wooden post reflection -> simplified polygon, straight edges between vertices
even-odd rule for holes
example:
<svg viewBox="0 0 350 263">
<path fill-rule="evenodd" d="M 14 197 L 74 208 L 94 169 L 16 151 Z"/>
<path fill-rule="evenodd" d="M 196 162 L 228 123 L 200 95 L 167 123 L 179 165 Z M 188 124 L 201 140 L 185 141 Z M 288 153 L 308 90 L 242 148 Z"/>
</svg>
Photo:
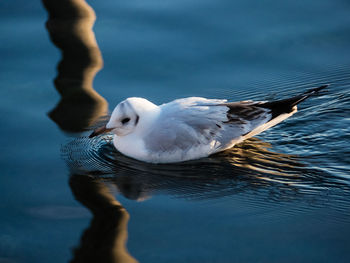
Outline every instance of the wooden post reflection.
<svg viewBox="0 0 350 263">
<path fill-rule="evenodd" d="M 73 258 L 71 262 L 77 263 L 80 262 L 112 262 L 116 263 L 119 262 L 128 263 L 137 262 L 128 252 L 125 246 L 127 238 L 127 225 L 129 218 L 129 214 L 121 204 L 114 197 L 105 183 L 95 178 L 85 175 L 75 175 L 70 176 L 70 186 L 75 198 L 90 210 L 93 215 L 90 225 L 84 232 L 81 238 L 80 246 L 75 249 Z"/>
<path fill-rule="evenodd" d="M 41 0 L 49 14 L 49 18 L 46 25 L 53 43 L 61 50 L 62 58 L 58 65 L 58 74 L 54 81 L 56 89 L 61 94 L 61 99 L 57 106 L 49 113 L 50 118 L 63 130 L 69 132 L 79 132 L 83 131 L 96 121 L 101 116 L 107 114 L 108 105 L 104 98 L 99 95 L 93 88 L 93 80 L 97 72 L 102 68 L 103 60 L 92 29 L 96 17 L 92 8 L 83 0 Z"/>
</svg>

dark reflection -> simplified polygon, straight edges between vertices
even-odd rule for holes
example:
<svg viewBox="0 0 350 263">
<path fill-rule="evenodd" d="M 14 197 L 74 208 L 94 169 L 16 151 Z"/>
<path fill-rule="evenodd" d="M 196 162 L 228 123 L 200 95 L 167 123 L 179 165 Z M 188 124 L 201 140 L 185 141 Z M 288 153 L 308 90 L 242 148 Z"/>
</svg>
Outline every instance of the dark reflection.
<svg viewBox="0 0 350 263">
<path fill-rule="evenodd" d="M 96 74 L 101 68 L 103 64 L 102 56 L 96 41 L 92 28 L 96 17 L 92 8 L 83 0 L 41 0 L 49 14 L 49 18 L 46 25 L 53 43 L 61 50 L 62 58 L 58 65 L 58 74 L 54 82 L 57 90 L 61 96 L 61 100 L 49 114 L 50 118 L 63 130 L 67 132 L 79 132 L 83 131 L 92 124 L 102 115 L 106 115 L 108 106 L 104 98 L 99 95 L 93 88 L 93 80 Z"/>
<path fill-rule="evenodd" d="M 62 151 L 71 171 L 76 173 L 94 175 L 96 179 L 107 181 L 116 186 L 121 193 L 129 199 L 138 200 L 144 200 L 152 195 L 161 193 L 189 199 L 206 199 L 234 195 L 244 192 L 246 197 L 252 196 L 252 202 L 267 201 L 280 201 L 302 197 L 302 200 L 307 201 L 310 196 L 313 202 L 315 196 L 320 197 L 330 194 L 330 189 L 341 189 L 347 186 L 331 177 L 327 174 L 304 166 L 297 156 L 278 153 L 269 150 L 270 145 L 256 138 L 248 140 L 227 151 L 203 159 L 181 163 L 156 165 L 144 163 L 127 157 L 117 152 L 109 141 L 111 137 L 100 137 L 93 140 L 82 138 L 76 139 L 64 147 Z"/>
<path fill-rule="evenodd" d="M 93 88 L 93 80 L 96 74 L 101 68 L 103 63 L 101 54 L 92 29 L 95 19 L 95 14 L 91 7 L 83 0 L 64 0 L 60 1 L 50 0 L 42 0 L 50 16 L 46 24 L 52 41 L 62 51 L 62 59 L 58 65 L 58 75 L 54 81 L 56 89 L 61 95 L 61 99 L 57 106 L 49 113 L 50 118 L 65 132 L 82 132 L 96 122 L 102 115 L 106 115 L 108 106 L 106 101 Z M 89 209 L 94 214 L 89 226 L 82 235 L 80 245 L 74 250 L 72 262 L 137 262 L 128 252 L 125 246 L 127 238 L 127 226 L 129 215 L 125 209 L 115 198 L 106 184 L 87 175 L 72 174 L 69 182 L 72 192 L 76 199 Z"/>
<path fill-rule="evenodd" d="M 125 246 L 127 238 L 127 225 L 129 218 L 129 214 L 125 209 L 115 198 L 106 184 L 102 181 L 87 175 L 81 175 L 75 174 L 70 177 L 70 186 L 75 198 L 90 210 L 93 214 L 93 218 L 89 226 L 84 232 L 81 238 L 80 246 L 75 249 L 73 258 L 71 262 L 109 262 L 118 263 L 116 262 L 126 263 L 137 262 L 128 252 Z"/>
</svg>

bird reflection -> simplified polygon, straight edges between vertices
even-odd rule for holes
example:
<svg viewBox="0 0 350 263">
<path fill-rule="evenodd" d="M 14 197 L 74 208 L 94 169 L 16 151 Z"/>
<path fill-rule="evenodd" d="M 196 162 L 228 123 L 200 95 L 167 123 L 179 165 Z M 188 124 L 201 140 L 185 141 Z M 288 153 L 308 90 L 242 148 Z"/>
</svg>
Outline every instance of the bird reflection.
<svg viewBox="0 0 350 263">
<path fill-rule="evenodd" d="M 96 17 L 92 8 L 83 0 L 42 0 L 45 7 L 48 12 L 49 16 L 46 26 L 49 32 L 52 42 L 61 50 L 62 58 L 58 65 L 58 74 L 54 82 L 56 89 L 61 94 L 61 99 L 54 109 L 49 114 L 50 118 L 64 131 L 74 133 L 83 131 L 97 120 L 101 115 L 105 115 L 108 109 L 108 105 L 104 98 L 99 95 L 93 88 L 93 80 L 97 72 L 102 68 L 103 60 L 92 29 Z"/>
<path fill-rule="evenodd" d="M 106 184 L 102 181 L 86 175 L 73 174 L 70 178 L 69 184 L 76 199 L 89 209 L 93 214 L 93 218 L 89 226 L 84 232 L 81 238 L 80 246 L 74 249 L 72 263 L 85 262 L 111 262 L 115 263 L 119 262 L 126 263 L 130 263 L 137 262 L 128 252 L 125 246 L 127 235 L 127 225 L 129 218 L 129 214 L 125 209 L 115 198 Z"/>
<path fill-rule="evenodd" d="M 255 194 L 269 193 L 268 198 L 278 200 L 281 195 L 291 197 L 295 198 L 295 188 L 291 186 L 291 182 L 299 176 L 299 172 L 297 168 L 301 166 L 296 157 L 290 155 L 272 152 L 266 148 L 269 144 L 255 138 L 250 140 L 222 153 L 203 159 L 182 164 L 177 167 L 170 168 L 168 165 L 161 167 L 139 167 L 137 171 L 132 167 L 126 167 L 115 169 L 115 173 L 110 179 L 117 187 L 120 192 L 128 198 L 140 201 L 149 198 L 152 194 L 161 193 L 169 194 L 178 197 L 190 199 L 208 199 L 221 197 L 238 194 L 242 192 L 250 192 Z"/>
<path fill-rule="evenodd" d="M 115 185 L 121 194 L 130 199 L 141 201 L 147 199 L 156 193 L 168 194 L 179 197 L 194 199 L 204 199 L 221 197 L 244 192 L 263 195 L 270 199 L 293 198 L 300 192 L 300 186 L 314 182 L 308 179 L 311 175 L 304 168 L 298 157 L 274 152 L 269 149 L 270 145 L 256 138 L 248 140 L 227 151 L 202 159 L 174 164 L 154 164 L 144 163 L 127 157 L 117 152 L 113 146 L 106 137 L 101 137 L 94 140 L 83 138 L 76 139 L 62 148 L 63 155 L 72 172 L 76 173 L 94 175 L 96 179 Z"/>
</svg>

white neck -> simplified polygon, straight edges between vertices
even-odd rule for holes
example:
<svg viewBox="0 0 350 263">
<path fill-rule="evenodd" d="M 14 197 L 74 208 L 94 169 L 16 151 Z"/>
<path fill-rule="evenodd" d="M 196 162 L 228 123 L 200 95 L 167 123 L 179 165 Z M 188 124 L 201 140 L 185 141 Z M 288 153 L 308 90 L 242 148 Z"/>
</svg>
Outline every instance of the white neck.
<svg viewBox="0 0 350 263">
<path fill-rule="evenodd" d="M 138 112 L 139 116 L 139 122 L 135 129 L 133 133 L 138 134 L 145 134 L 146 131 L 152 127 L 153 127 L 153 124 L 159 116 L 161 111 L 159 107 L 157 105 L 153 105 L 156 107 L 148 108 L 146 110 Z"/>
</svg>

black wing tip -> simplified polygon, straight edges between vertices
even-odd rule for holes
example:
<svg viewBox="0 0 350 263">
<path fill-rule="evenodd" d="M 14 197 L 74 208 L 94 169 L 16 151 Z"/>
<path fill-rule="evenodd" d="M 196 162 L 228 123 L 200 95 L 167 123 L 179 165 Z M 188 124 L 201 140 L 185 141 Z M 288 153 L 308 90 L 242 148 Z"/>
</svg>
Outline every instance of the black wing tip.
<svg viewBox="0 0 350 263">
<path fill-rule="evenodd" d="M 287 99 L 286 99 L 264 103 L 258 106 L 271 109 L 272 115 L 272 119 L 284 113 L 288 113 L 292 112 L 294 107 L 308 98 L 313 96 L 316 95 L 322 95 L 318 93 L 324 89 L 328 87 L 331 84 L 326 84 L 319 86 L 320 87 L 310 89 L 300 95 Z"/>
<path fill-rule="evenodd" d="M 317 93 L 322 90 L 330 86 L 332 84 L 326 84 L 319 86 L 320 87 L 310 89 L 305 92 L 304 91 L 304 95 L 311 95 L 313 93 Z"/>
</svg>

